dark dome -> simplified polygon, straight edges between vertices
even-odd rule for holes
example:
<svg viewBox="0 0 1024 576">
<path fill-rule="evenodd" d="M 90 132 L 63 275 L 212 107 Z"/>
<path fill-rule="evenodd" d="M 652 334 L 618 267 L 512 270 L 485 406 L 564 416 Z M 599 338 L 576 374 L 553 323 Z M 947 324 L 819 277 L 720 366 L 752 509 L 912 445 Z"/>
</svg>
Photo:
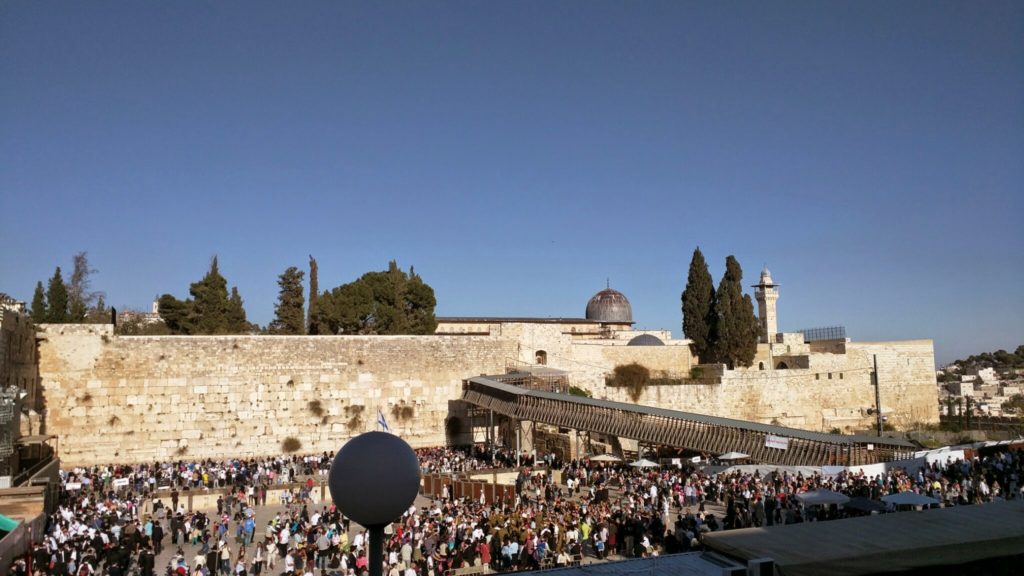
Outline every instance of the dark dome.
<svg viewBox="0 0 1024 576">
<path fill-rule="evenodd" d="M 609 288 L 596 293 L 589 301 L 586 308 L 586 319 L 607 323 L 632 323 L 631 305 L 626 297 L 622 293 Z"/>
<path fill-rule="evenodd" d="M 627 346 L 664 346 L 664 342 L 656 336 L 649 334 L 642 334 L 633 338 L 628 342 Z"/>
</svg>

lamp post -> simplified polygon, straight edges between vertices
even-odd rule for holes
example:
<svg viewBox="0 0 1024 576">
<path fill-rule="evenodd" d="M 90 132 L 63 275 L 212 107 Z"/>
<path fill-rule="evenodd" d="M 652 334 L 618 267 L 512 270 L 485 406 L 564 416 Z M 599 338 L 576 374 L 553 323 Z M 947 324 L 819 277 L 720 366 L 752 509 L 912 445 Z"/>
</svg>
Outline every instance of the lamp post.
<svg viewBox="0 0 1024 576">
<path fill-rule="evenodd" d="M 382 576 L 384 528 L 391 522 L 402 515 L 414 501 L 420 487 L 420 472 L 418 460 L 412 448 L 398 436 L 383 432 L 374 431 L 365 433 L 350 440 L 339 450 L 332 464 L 328 480 L 329 489 L 334 502 L 342 513 L 368 529 L 369 535 L 368 567 L 370 576 Z"/>
</svg>

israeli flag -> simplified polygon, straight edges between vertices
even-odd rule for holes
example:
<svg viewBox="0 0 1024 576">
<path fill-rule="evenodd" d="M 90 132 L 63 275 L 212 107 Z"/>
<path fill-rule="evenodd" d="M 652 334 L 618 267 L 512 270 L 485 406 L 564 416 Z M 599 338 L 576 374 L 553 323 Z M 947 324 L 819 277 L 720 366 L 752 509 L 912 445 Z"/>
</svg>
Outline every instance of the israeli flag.
<svg viewBox="0 0 1024 576">
<path fill-rule="evenodd" d="M 378 417 L 377 422 L 381 429 L 386 432 L 390 432 L 390 429 L 382 412 L 380 408 L 378 408 Z"/>
</svg>

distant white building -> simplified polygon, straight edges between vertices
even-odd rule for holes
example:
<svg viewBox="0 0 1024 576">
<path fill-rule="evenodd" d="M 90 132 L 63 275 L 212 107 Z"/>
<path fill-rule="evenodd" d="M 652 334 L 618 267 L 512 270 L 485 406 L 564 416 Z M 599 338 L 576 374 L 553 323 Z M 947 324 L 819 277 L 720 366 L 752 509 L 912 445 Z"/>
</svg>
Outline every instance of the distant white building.
<svg viewBox="0 0 1024 576">
<path fill-rule="evenodd" d="M 969 375 L 973 376 L 980 377 L 985 384 L 993 384 L 999 382 L 999 376 L 994 368 L 988 367 L 990 368 L 985 368 L 971 371 Z"/>
<path fill-rule="evenodd" d="M 151 308 L 151 312 L 145 312 L 134 310 L 125 310 L 117 314 L 117 321 L 119 325 L 127 322 L 134 321 L 138 322 L 143 325 L 148 325 L 158 323 L 162 323 L 163 321 L 158 312 L 158 301 L 154 300 Z"/>
</svg>

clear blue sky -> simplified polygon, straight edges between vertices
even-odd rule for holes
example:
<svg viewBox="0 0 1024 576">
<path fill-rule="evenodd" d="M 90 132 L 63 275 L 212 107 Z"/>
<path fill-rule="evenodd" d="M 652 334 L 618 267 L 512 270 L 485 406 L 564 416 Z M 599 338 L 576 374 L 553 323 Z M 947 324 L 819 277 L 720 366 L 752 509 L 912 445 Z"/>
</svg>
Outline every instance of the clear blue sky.
<svg viewBox="0 0 1024 576">
<path fill-rule="evenodd" d="M 692 249 L 702 247 L 717 283 L 729 253 L 737 256 L 751 285 L 765 263 L 782 286 L 778 312 L 783 330 L 842 323 L 856 340 L 933 338 L 940 363 L 977 352 L 1024 344 L 1024 3 L 1018 2 L 313 2 L 50 2 L 0 1 L 0 190 L 3 206 L 0 290 L 30 301 L 33 286 L 84 249 L 98 271 L 93 282 L 114 306 L 144 308 L 160 292 L 184 297 L 216 253 L 229 284 L 239 286 L 251 320 L 264 324 L 272 318 L 278 273 L 318 257 L 321 289 L 336 286 L 395 260 L 414 267 L 437 291 L 439 315 L 582 316 L 587 299 L 609 281 L 632 301 L 637 327 L 680 330 L 680 298 Z"/>
</svg>

